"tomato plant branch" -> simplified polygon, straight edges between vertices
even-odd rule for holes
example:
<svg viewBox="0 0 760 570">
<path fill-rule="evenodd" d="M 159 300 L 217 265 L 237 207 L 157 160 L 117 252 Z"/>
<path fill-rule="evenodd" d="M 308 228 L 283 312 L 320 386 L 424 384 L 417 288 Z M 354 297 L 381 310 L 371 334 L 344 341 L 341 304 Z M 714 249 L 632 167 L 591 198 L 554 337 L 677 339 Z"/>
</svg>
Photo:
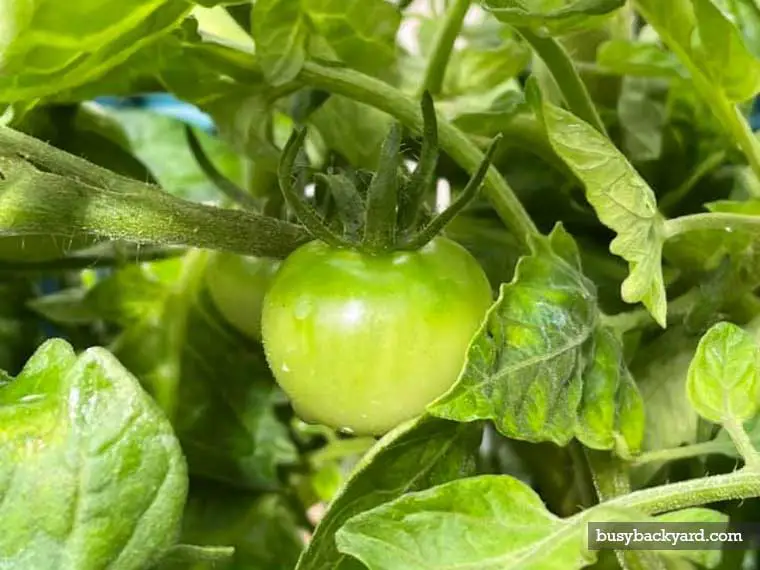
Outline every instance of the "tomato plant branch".
<svg viewBox="0 0 760 570">
<path fill-rule="evenodd" d="M 734 417 L 727 417 L 721 423 L 733 442 L 737 450 L 744 460 L 746 467 L 756 473 L 760 474 L 760 455 L 754 446 L 742 423 Z"/>
<path fill-rule="evenodd" d="M 712 454 L 723 453 L 727 447 L 722 442 L 710 441 L 672 448 L 661 449 L 645 452 L 640 455 L 633 460 L 632 465 L 637 466 L 659 462 L 666 462 Z"/>
<path fill-rule="evenodd" d="M 517 30 L 524 39 L 528 42 L 550 71 L 568 106 L 573 113 L 596 128 L 600 132 L 606 135 L 606 129 L 586 87 L 577 71 L 573 62 L 564 47 L 555 38 L 540 36 L 528 28 L 518 27 Z"/>
<path fill-rule="evenodd" d="M 0 128 L 0 236 L 47 235 L 65 238 L 82 235 L 160 245 L 176 245 L 225 250 L 244 254 L 282 258 L 310 238 L 302 227 L 252 213 L 198 204 L 177 198 L 155 187 L 118 175 L 21 133 L 8 128 Z"/>
<path fill-rule="evenodd" d="M 748 215 L 730 213 L 717 212 L 713 213 L 705 213 L 693 214 L 670 219 L 665 222 L 665 230 L 666 240 L 678 235 L 694 231 L 711 230 L 727 231 L 742 230 L 756 232 L 760 231 L 760 217 Z"/>
<path fill-rule="evenodd" d="M 746 499 L 760 496 L 760 475 L 747 469 L 742 469 L 733 473 L 700 478 L 644 489 L 601 503 L 601 506 L 629 508 L 638 510 L 646 514 L 657 514 L 694 506 L 699 506 L 721 501 Z"/>
<path fill-rule="evenodd" d="M 452 0 L 443 23 L 439 28 L 434 40 L 430 58 L 427 64 L 422 85 L 421 92 L 426 90 L 434 95 L 438 94 L 441 90 L 445 76 L 447 65 L 466 15 L 471 4 L 471 0 Z"/>
<path fill-rule="evenodd" d="M 423 128 L 421 113 L 417 104 L 397 89 L 384 82 L 350 69 L 307 61 L 298 76 L 304 83 L 331 91 L 377 108 L 393 116 L 406 126 L 420 132 Z M 491 166 L 485 180 L 484 192 L 494 208 L 518 240 L 527 249 L 529 236 L 539 233 L 534 223 L 506 181 L 495 168 Z M 440 147 L 460 165 L 472 175 L 476 172 L 484 157 L 475 143 L 464 133 L 446 121 L 438 119 Z"/>
</svg>

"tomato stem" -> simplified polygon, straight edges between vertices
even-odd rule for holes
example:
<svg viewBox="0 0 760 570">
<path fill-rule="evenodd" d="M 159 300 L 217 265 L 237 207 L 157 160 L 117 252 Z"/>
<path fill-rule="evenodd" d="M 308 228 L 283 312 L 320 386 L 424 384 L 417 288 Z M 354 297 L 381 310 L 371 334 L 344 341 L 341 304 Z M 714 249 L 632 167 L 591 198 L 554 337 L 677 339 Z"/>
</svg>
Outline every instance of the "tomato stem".
<svg viewBox="0 0 760 570">
<path fill-rule="evenodd" d="M 371 252 L 385 251 L 393 247 L 395 240 L 398 197 L 398 173 L 400 162 L 400 148 L 402 133 L 402 125 L 394 122 L 383 144 L 377 170 L 370 183 L 367 194 L 366 218 L 362 243 L 362 247 Z"/>
<path fill-rule="evenodd" d="M 463 191 L 453 203 L 419 232 L 401 245 L 401 249 L 419 249 L 431 240 L 456 216 L 471 202 L 482 185 L 502 136 L 498 134 L 493 140 L 487 150 L 483 159 Z"/>
<path fill-rule="evenodd" d="M 420 208 L 427 190 L 431 188 L 435 179 L 435 173 L 438 157 L 438 132 L 437 119 L 433 99 L 429 92 L 424 91 L 421 101 L 421 107 L 423 119 L 423 133 L 421 153 L 417 166 L 409 182 L 400 195 L 399 214 L 399 225 L 402 232 L 411 228 L 417 223 Z"/>
<path fill-rule="evenodd" d="M 294 171 L 295 161 L 302 147 L 306 134 L 306 129 L 295 129 L 283 149 L 282 158 L 278 167 L 278 178 L 281 190 L 288 205 L 293 211 L 299 220 L 314 237 L 334 247 L 341 247 L 350 246 L 350 244 L 334 233 L 325 223 L 314 209 L 308 205 L 295 189 L 291 179 Z"/>
</svg>

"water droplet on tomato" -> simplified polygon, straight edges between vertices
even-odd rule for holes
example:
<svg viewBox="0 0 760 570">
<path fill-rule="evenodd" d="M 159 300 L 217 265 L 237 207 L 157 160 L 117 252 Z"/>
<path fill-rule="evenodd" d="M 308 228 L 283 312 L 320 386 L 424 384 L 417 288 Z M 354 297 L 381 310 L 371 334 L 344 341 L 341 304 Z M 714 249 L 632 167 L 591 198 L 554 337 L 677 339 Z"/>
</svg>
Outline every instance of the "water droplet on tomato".
<svg viewBox="0 0 760 570">
<path fill-rule="evenodd" d="M 289 372 L 290 370 L 289 366 L 287 364 L 283 363 L 281 370 L 284 372 Z"/>
<path fill-rule="evenodd" d="M 311 304 L 309 300 L 304 298 L 299 300 L 296 304 L 294 311 L 294 315 L 296 319 L 305 319 L 310 313 L 312 308 Z"/>
</svg>

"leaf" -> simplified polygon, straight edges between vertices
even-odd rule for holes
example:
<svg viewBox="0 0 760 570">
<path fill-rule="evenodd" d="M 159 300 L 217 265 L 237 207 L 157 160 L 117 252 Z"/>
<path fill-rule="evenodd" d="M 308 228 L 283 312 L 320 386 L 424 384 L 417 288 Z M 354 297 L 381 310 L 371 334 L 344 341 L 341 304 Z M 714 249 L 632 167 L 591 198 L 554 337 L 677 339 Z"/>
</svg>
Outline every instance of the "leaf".
<svg viewBox="0 0 760 570">
<path fill-rule="evenodd" d="M 456 421 L 493 420 L 497 430 L 507 437 L 536 442 L 549 441 L 565 446 L 575 435 L 589 446 L 614 449 L 623 456 L 636 451 L 641 441 L 643 422 L 638 393 L 622 363 L 622 347 L 605 331 L 597 328 L 598 313 L 594 285 L 581 275 L 578 250 L 572 239 L 559 225 L 549 237 L 533 240 L 533 254 L 519 261 L 513 282 L 501 286 L 499 297 L 470 347 L 464 368 L 456 384 L 445 394 L 429 405 L 428 411 L 434 415 Z M 604 393 L 605 400 L 592 400 Z"/>
<path fill-rule="evenodd" d="M 544 102 L 533 102 L 543 122 L 552 147 L 585 186 L 587 198 L 602 223 L 617 233 L 617 237 L 610 243 L 610 251 L 629 262 L 629 277 L 622 283 L 621 296 L 627 302 L 632 303 L 641 301 L 660 325 L 666 327 L 667 301 L 661 266 L 662 247 L 665 240 L 663 218 L 658 211 L 655 196 L 652 190 L 609 139 L 569 112 Z"/>
<path fill-rule="evenodd" d="M 599 328 L 595 331 L 592 359 L 583 374 L 583 393 L 578 413 L 577 438 L 586 446 L 593 449 L 617 449 L 618 455 L 627 456 L 640 450 L 644 434 L 645 416 L 643 403 L 636 384 L 624 361 L 623 348 L 620 342 L 609 329 Z"/>
<path fill-rule="evenodd" d="M 396 37 L 401 21 L 401 12 L 387 0 L 300 0 L 309 21 L 316 33 L 323 37 L 338 57 L 350 67 L 371 75 L 382 76 L 396 65 L 397 54 Z"/>
<path fill-rule="evenodd" d="M 338 552 L 335 543 L 335 533 L 351 517 L 409 493 L 473 474 L 475 466 L 474 461 L 482 431 L 479 426 L 444 421 L 426 416 L 422 416 L 395 429 L 378 442 L 357 465 L 352 475 L 332 502 L 328 511 L 317 527 L 308 547 L 299 560 L 296 570 L 361 570 L 356 560 Z"/>
<path fill-rule="evenodd" d="M 275 85 L 280 85 L 292 80 L 298 74 L 306 59 L 306 46 L 308 35 L 307 22 L 302 11 L 300 1 L 288 0 L 257 0 L 252 11 L 252 33 L 256 46 L 257 57 L 269 82 Z"/>
<path fill-rule="evenodd" d="M 129 0 L 122 2 L 103 2 L 99 0 L 88 0 L 58 5 L 53 10 L 41 0 L 35 0 L 22 4 L 4 2 L 0 8 L 0 20 L 3 24 L 3 36 L 0 42 L 0 101 L 11 102 L 40 98 L 74 88 L 97 78 L 126 60 L 130 56 L 179 24 L 192 8 L 191 4 L 182 0 Z"/>
<path fill-rule="evenodd" d="M 703 417 L 715 423 L 722 423 L 729 418 L 744 422 L 756 414 L 760 399 L 760 373 L 758 369 L 760 352 L 752 336 L 736 325 L 724 322 L 715 325 L 702 337 L 688 371 L 687 392 L 694 409 Z"/>
<path fill-rule="evenodd" d="M 617 107 L 618 117 L 623 134 L 623 152 L 632 162 L 641 161 L 653 161 L 661 158 L 663 151 L 663 140 L 668 119 L 665 104 L 656 97 L 660 88 L 650 79 L 638 77 L 625 77 L 622 81 L 622 87 Z"/>
<path fill-rule="evenodd" d="M 657 45 L 648 43 L 623 40 L 610 40 L 601 45 L 597 53 L 597 64 L 605 70 L 624 75 L 642 76 L 647 78 L 658 77 L 669 79 L 682 79 L 688 77 L 688 73 L 683 67 L 675 55 Z"/>
<path fill-rule="evenodd" d="M 401 20 L 401 15 L 397 8 L 384 0 L 259 0 L 254 5 L 252 13 L 252 28 L 257 54 L 267 79 L 274 85 L 281 85 L 295 78 L 309 55 L 318 55 L 325 59 L 338 59 L 359 71 L 378 76 L 386 75 L 395 66 L 397 55 L 396 36 Z"/>
<path fill-rule="evenodd" d="M 154 562 L 173 544 L 178 533 L 187 490 L 187 473 L 182 451 L 164 414 L 140 387 L 137 381 L 107 350 L 92 347 L 78 357 L 66 342 L 52 339 L 38 348 L 16 380 L 0 388 L 0 559 L 6 569 L 53 568 L 64 570 L 93 570 L 105 567 L 140 570 Z"/>
<path fill-rule="evenodd" d="M 686 382 L 689 365 L 694 355 L 699 338 L 687 334 L 682 326 L 672 327 L 657 336 L 638 350 L 631 365 L 631 369 L 641 392 L 646 411 L 646 425 L 643 449 L 647 451 L 677 447 L 684 444 L 696 443 L 699 418 L 689 403 L 686 393 Z"/>
<path fill-rule="evenodd" d="M 273 494 L 254 495 L 241 490 L 203 481 L 193 481 L 184 514 L 181 541 L 201 545 L 206 549 L 234 549 L 230 561 L 222 562 L 198 560 L 194 563 L 178 560 L 172 563 L 165 560 L 161 570 L 292 570 L 303 547 L 303 532 L 291 507 L 282 496 Z"/>
<path fill-rule="evenodd" d="M 522 570 L 571 570 L 586 567 L 596 560 L 597 552 L 586 550 L 587 521 L 584 517 L 558 518 L 548 511 L 539 496 L 525 483 L 507 475 L 484 475 L 451 482 L 420 492 L 407 494 L 391 502 L 351 518 L 339 531 L 336 539 L 341 552 L 356 557 L 370 570 L 503 570 L 515 568 Z M 605 518 L 603 509 L 593 509 L 597 519 Z"/>
<path fill-rule="evenodd" d="M 507 36 L 495 46 L 467 46 L 461 49 L 454 51 L 446 71 L 443 92 L 446 97 L 452 97 L 485 92 L 494 89 L 515 77 L 527 67 L 530 61 L 531 51 L 525 43 L 519 42 L 516 38 Z"/>
<path fill-rule="evenodd" d="M 221 546 L 203 546 L 183 544 L 177 544 L 170 548 L 156 569 L 161 570 L 167 570 L 173 568 L 177 568 L 188 569 L 207 562 L 215 566 L 223 565 L 230 561 L 234 555 L 235 551 L 233 547 Z"/>
<path fill-rule="evenodd" d="M 522 26 L 540 30 L 545 30 L 554 35 L 565 33 L 596 25 L 603 16 L 607 16 L 624 5 L 626 0 L 485 0 L 484 5 L 497 19 L 514 26 Z"/>
<path fill-rule="evenodd" d="M 635 4 L 648 23 L 654 27 L 662 39 L 677 55 L 683 64 L 687 67 L 699 90 L 705 93 L 716 90 L 733 102 L 741 102 L 750 98 L 760 90 L 760 63 L 747 48 L 739 31 L 723 13 L 709 0 L 671 0 L 667 3 L 656 0 L 636 0 Z"/>
<path fill-rule="evenodd" d="M 694 52 L 711 82 L 718 82 L 732 101 L 740 102 L 750 98 L 760 91 L 760 61 L 750 53 L 737 29 L 710 0 L 692 0 L 697 23 L 697 32 L 699 36 L 698 49 Z"/>
<path fill-rule="evenodd" d="M 122 325 L 123 329 L 112 348 L 122 361 L 142 382 L 169 416 L 186 455 L 191 473 L 249 488 L 278 486 L 277 466 L 295 461 L 295 449 L 284 426 L 276 419 L 273 408 L 280 396 L 266 363 L 262 347 L 228 330 L 202 288 L 207 253 L 194 251 L 184 258 L 124 268 L 106 280 L 99 282 L 87 295 L 86 304 L 104 320 Z"/>
<path fill-rule="evenodd" d="M 214 200 L 218 201 L 220 196 L 218 189 L 211 183 L 195 161 L 189 149 L 184 129 L 184 123 L 176 119 L 140 109 L 116 109 L 108 111 L 108 115 L 121 124 L 124 129 L 136 156 L 148 167 L 163 189 L 177 196 L 197 201 Z M 221 172 L 229 178 L 242 184 L 243 170 L 242 160 L 223 141 L 196 130 L 195 134 L 200 140 L 205 152 Z"/>
<path fill-rule="evenodd" d="M 760 8 L 754 0 L 714 0 L 714 4 L 721 10 L 723 14 L 735 24 L 740 31 L 748 48 L 756 57 L 760 56 Z"/>
<path fill-rule="evenodd" d="M 317 128 L 326 145 L 346 158 L 355 167 L 374 171 L 377 166 L 381 144 L 387 134 L 390 123 L 388 116 L 376 109 L 344 97 L 332 96 L 320 108 L 309 117 L 309 121 Z"/>
</svg>

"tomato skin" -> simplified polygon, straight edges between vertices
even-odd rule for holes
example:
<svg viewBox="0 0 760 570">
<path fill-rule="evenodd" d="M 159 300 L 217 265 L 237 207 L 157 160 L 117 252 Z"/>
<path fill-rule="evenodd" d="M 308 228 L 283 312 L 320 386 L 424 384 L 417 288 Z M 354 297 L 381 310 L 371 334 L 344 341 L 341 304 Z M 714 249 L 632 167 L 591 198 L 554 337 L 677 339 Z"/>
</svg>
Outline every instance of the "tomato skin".
<svg viewBox="0 0 760 570">
<path fill-rule="evenodd" d="M 280 264 L 279 260 L 238 255 L 226 252 L 214 252 L 208 261 L 205 277 L 206 288 L 215 306 L 229 324 L 252 339 L 261 340 L 261 316 L 264 296 Z"/>
<path fill-rule="evenodd" d="M 295 410 L 303 419 L 366 435 L 379 435 L 423 412 L 426 405 L 453 385 L 463 366 L 467 348 L 492 301 L 492 292 L 484 271 L 465 249 L 449 239 L 438 237 L 418 251 L 373 256 L 350 250 L 333 248 L 319 241 L 307 243 L 286 259 L 265 298 L 262 325 L 264 346 L 269 364 L 279 384 L 290 397 Z"/>
</svg>

